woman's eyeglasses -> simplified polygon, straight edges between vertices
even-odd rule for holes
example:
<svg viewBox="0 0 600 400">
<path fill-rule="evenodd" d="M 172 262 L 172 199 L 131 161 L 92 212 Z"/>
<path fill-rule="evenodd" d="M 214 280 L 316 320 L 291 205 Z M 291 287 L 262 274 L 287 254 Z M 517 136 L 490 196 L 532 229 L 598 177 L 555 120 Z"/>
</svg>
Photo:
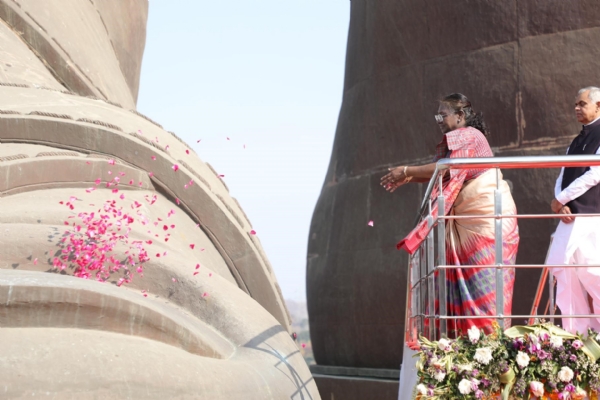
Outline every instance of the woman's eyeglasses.
<svg viewBox="0 0 600 400">
<path fill-rule="evenodd" d="M 441 114 L 437 114 L 434 116 L 436 121 L 438 124 L 443 122 L 444 118 L 448 117 L 449 115 L 456 114 L 454 113 L 445 115 Z"/>
</svg>

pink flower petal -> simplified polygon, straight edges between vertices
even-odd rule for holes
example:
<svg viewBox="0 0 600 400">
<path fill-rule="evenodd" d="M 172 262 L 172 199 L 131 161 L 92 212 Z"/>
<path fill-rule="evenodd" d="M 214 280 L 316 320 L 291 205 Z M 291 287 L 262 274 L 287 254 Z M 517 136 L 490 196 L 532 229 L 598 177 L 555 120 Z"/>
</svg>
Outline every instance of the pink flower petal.
<svg viewBox="0 0 600 400">
<path fill-rule="evenodd" d="M 186 154 L 188 154 L 189 156 L 190 153 L 188 149 L 185 150 Z"/>
<path fill-rule="evenodd" d="M 166 144 L 165 151 L 169 151 L 168 150 L 170 146 L 168 144 L 167 146 Z"/>
<path fill-rule="evenodd" d="M 156 160 L 156 156 L 152 155 L 151 158 L 152 160 Z"/>
<path fill-rule="evenodd" d="M 374 224 L 373 220 L 370 220 L 367 225 L 373 227 L 374 225 Z"/>
<path fill-rule="evenodd" d="M 196 270 L 200 268 L 200 264 L 196 264 L 195 270 L 196 268 Z"/>
<path fill-rule="evenodd" d="M 219 176 L 220 178 L 224 178 L 226 176 L 224 174 L 220 174 Z"/>
<path fill-rule="evenodd" d="M 196 244 L 191 244 L 189 245 L 191 249 L 194 249 L 195 245 Z"/>
<path fill-rule="evenodd" d="M 194 276 L 200 273 L 198 272 L 200 271 L 197 271 L 193 273 Z"/>
<path fill-rule="evenodd" d="M 206 292 L 204 292 L 203 295 L 203 297 L 207 297 L 210 295 Z"/>
<path fill-rule="evenodd" d="M 176 204 L 179 205 L 180 205 L 180 201 L 177 197 L 176 199 Z"/>
<path fill-rule="evenodd" d="M 250 233 L 252 235 L 256 235 L 256 231 L 255 230 L 251 230 Z"/>
<path fill-rule="evenodd" d="M 113 165 L 115 165 L 115 160 L 113 159 L 109 159 L 108 162 L 108 164 Z"/>
<path fill-rule="evenodd" d="M 172 282 L 177 282 L 176 278 L 172 278 Z"/>
<path fill-rule="evenodd" d="M 179 166 L 176 164 L 175 163 L 172 167 L 172 168 L 174 171 L 178 171 L 179 170 Z"/>
<path fill-rule="evenodd" d="M 38 258 L 36 258 L 33 260 L 33 264 L 36 265 L 37 265 L 38 261 Z"/>
</svg>

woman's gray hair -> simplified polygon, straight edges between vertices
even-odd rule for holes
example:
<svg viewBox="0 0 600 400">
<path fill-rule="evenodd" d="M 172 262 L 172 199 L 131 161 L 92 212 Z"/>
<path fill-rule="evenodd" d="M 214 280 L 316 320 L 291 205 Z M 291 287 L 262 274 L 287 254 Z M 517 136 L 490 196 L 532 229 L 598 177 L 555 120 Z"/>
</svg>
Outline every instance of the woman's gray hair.
<svg viewBox="0 0 600 400">
<path fill-rule="evenodd" d="M 586 87 L 579 90 L 578 95 L 580 95 L 586 92 L 587 91 L 589 91 L 589 97 L 592 102 L 596 103 L 600 102 L 600 88 L 592 86 L 588 86 L 590 87 Z"/>
</svg>

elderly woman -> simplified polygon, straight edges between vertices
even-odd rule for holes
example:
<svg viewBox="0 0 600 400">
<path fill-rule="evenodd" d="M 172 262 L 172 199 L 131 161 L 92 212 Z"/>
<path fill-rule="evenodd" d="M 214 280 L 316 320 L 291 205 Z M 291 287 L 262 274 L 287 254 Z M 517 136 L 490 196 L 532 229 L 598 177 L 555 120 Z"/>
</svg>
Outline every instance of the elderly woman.
<svg viewBox="0 0 600 400">
<path fill-rule="evenodd" d="M 496 187 L 496 171 L 492 169 L 452 169 L 444 175 L 442 191 L 445 197 L 445 215 L 472 215 L 473 219 L 446 219 L 446 261 L 448 265 L 495 265 L 495 231 L 493 218 L 478 218 L 477 216 L 494 214 L 494 191 Z M 443 158 L 494 157 L 486 138 L 488 132 L 481 113 L 475 113 L 469 100 L 463 94 L 455 93 L 441 99 L 436 120 L 444 136 L 437 146 L 433 163 L 419 166 L 402 166 L 390 168 L 390 172 L 381 178 L 381 183 L 390 193 L 408 182 L 428 182 L 435 171 L 435 162 Z M 449 334 L 453 336 L 463 334 L 473 326 L 490 333 L 492 318 L 468 319 L 469 316 L 496 315 L 495 298 L 495 270 L 487 268 L 457 268 L 447 270 L 446 276 L 448 315 L 468 317 L 449 321 Z M 517 218 L 504 218 L 503 223 L 503 264 L 514 265 L 519 241 Z M 422 221 L 405 239 L 398 243 L 398 248 L 413 254 L 427 235 L 426 221 Z M 514 268 L 504 269 L 504 315 L 510 315 L 512 306 L 512 296 L 515 275 Z M 501 179 L 503 214 L 516 214 L 516 208 L 507 183 Z M 433 203 L 433 214 L 437 216 L 437 204 Z M 439 194 L 433 193 L 431 198 L 436 199 Z"/>
</svg>

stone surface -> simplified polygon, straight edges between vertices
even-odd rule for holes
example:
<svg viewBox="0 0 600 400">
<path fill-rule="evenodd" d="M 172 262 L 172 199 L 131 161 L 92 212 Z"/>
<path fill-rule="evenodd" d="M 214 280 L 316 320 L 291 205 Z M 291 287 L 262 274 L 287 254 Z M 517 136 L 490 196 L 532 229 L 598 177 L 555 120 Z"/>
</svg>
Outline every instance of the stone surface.
<svg viewBox="0 0 600 400">
<path fill-rule="evenodd" d="M 317 365 L 391 369 L 397 368 L 402 358 L 406 293 L 407 254 L 395 250 L 395 244 L 412 229 L 425 187 L 415 183 L 388 195 L 377 183 L 390 166 L 430 162 L 441 135 L 433 117 L 437 110 L 437 100 L 448 93 L 461 92 L 468 96 L 478 112 L 482 110 L 493 134 L 489 139 L 496 155 L 563 154 L 572 137 L 579 132 L 572 107 L 574 96 L 581 87 L 600 84 L 600 71 L 596 66 L 599 25 L 597 15 L 600 11 L 595 2 L 581 0 L 569 5 L 531 0 L 511 2 L 479 2 L 460 0 L 450 6 L 444 1 L 390 0 L 374 1 L 352 0 L 344 92 L 331 159 L 320 198 L 314 212 L 309 238 L 307 269 L 307 293 L 312 344 Z M 505 177 L 513 182 L 515 199 L 519 213 L 548 213 L 558 170 L 504 170 Z M 543 263 L 555 221 L 545 220 L 524 220 L 520 222 L 521 242 L 518 263 Z M 529 314 L 539 271 L 518 270 L 513 313 Z M 369 219 L 374 221 L 374 227 L 366 226 Z"/>
<path fill-rule="evenodd" d="M 51 0 L 43 2 L 24 0 L 0 0 L 0 327 L 0 340 L 12 345 L 0 352 L 0 397 L 21 399 L 39 395 L 60 399 L 190 399 L 194 398 L 243 399 L 320 398 L 316 386 L 296 343 L 290 338 L 290 319 L 272 268 L 248 218 L 217 172 L 176 135 L 135 110 L 148 9 L 148 0 Z M 129 243 L 143 243 L 150 258 L 144 265 L 143 276 L 132 271 L 133 281 L 118 288 L 123 271 L 113 271 L 105 282 L 97 282 L 93 273 L 89 280 L 73 277 L 75 264 L 61 271 L 53 266 L 55 257 L 73 253 L 64 242 L 67 229 L 75 231 L 83 214 L 99 213 L 106 201 L 117 201 L 120 217 L 129 212 L 140 217 L 138 223 L 129 225 L 125 236 Z M 130 251 L 123 238 L 110 254 L 123 261 Z M 119 177 L 118 191 L 107 183 L 114 182 Z"/>
</svg>

